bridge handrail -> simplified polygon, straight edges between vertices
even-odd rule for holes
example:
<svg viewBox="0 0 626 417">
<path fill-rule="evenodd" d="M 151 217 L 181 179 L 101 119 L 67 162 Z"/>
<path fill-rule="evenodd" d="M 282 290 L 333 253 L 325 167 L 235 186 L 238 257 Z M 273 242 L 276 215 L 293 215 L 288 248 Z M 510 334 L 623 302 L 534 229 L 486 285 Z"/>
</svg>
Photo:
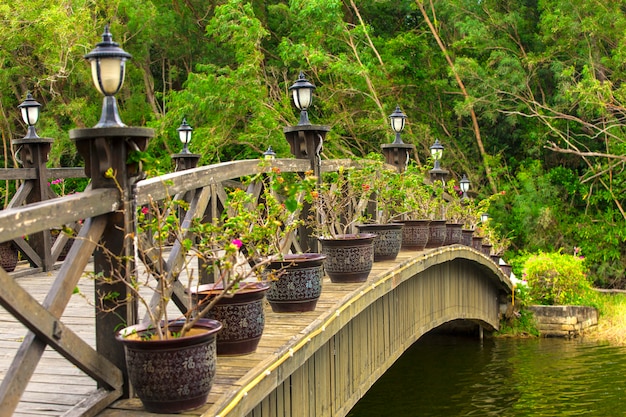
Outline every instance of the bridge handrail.
<svg viewBox="0 0 626 417">
<path fill-rule="evenodd" d="M 40 202 L 28 204 L 14 208 L 0 210 L 0 243 L 38 232 L 115 211 L 119 206 L 119 191 L 115 189 L 90 190 Z"/>
<path fill-rule="evenodd" d="M 283 158 L 272 160 L 270 164 L 261 166 L 258 160 L 244 160 L 225 162 L 167 174 L 140 181 L 136 184 L 136 201 L 137 205 L 149 204 L 150 198 L 157 200 L 162 200 L 168 196 L 201 188 L 217 183 L 263 172 L 269 172 L 273 167 L 277 167 L 283 172 L 305 172 L 311 168 L 308 160 Z M 352 166 L 356 163 L 350 159 L 322 160 L 322 172 L 336 171 L 340 166 Z"/>
</svg>

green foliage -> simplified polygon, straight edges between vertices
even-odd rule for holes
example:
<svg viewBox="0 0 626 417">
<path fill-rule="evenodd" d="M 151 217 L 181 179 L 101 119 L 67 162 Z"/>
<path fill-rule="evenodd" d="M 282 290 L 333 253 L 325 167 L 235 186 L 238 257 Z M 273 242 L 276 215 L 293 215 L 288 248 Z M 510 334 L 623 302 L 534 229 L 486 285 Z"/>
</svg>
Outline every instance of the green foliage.
<svg viewBox="0 0 626 417">
<path fill-rule="evenodd" d="M 595 305 L 595 293 L 588 278 L 582 256 L 558 253 L 538 253 L 528 257 L 523 267 L 523 278 L 527 281 L 529 289 L 528 295 L 531 302 L 543 305 Z"/>
<path fill-rule="evenodd" d="M 499 331 L 495 333 L 498 336 L 514 336 L 518 337 L 528 336 L 539 337 L 540 334 L 535 322 L 533 313 L 528 310 L 521 309 L 518 313 L 509 319 L 501 321 Z"/>
<path fill-rule="evenodd" d="M 128 125 L 149 125 L 157 131 L 142 162 L 152 176 L 172 170 L 171 155 L 180 151 L 176 130 L 184 116 L 195 129 L 190 151 L 201 155 L 200 164 L 257 157 L 271 145 L 281 157 L 291 155 L 281 128 L 297 123 L 298 114 L 287 91 L 301 70 L 317 87 L 310 114 L 311 122 L 332 126 L 324 144 L 323 158 L 360 158 L 393 140 L 387 117 L 397 104 L 409 115 L 402 139 L 416 145 L 417 166 L 428 160 L 428 146 L 437 138 L 447 145 L 443 163 L 453 176 L 467 172 L 479 201 L 493 193 L 485 190 L 487 166 L 506 196 L 492 205 L 493 228 L 502 236 L 510 237 L 515 251 L 571 251 L 574 246 L 583 248 L 592 278 L 598 285 L 625 287 L 626 255 L 626 177 L 622 175 L 625 144 L 626 58 L 624 0 L 598 5 L 597 0 L 434 1 L 424 10 L 449 53 L 445 57 L 414 1 L 381 2 L 224 0 L 220 1 L 115 0 L 107 2 L 33 0 L 26 8 L 20 2 L 0 0 L 0 15 L 4 29 L 0 44 L 0 128 L 4 146 L 0 159 L 4 168 L 19 166 L 11 142 L 26 132 L 16 108 L 30 90 L 43 106 L 37 129 L 41 137 L 54 137 L 49 167 L 82 165 L 68 129 L 93 126 L 98 119 L 102 101 L 92 84 L 89 66 L 82 57 L 99 41 L 105 23 L 110 23 L 114 39 L 134 57 L 128 62 L 125 85 L 117 95 L 122 119 Z M 5 206 L 15 191 L 15 182 L 4 181 L 1 188 Z"/>
<path fill-rule="evenodd" d="M 320 184 L 313 200 L 312 211 L 310 218 L 309 225 L 318 237 L 335 237 L 339 235 L 353 233 L 356 225 L 365 222 L 366 218 L 365 211 L 373 191 L 368 179 L 363 176 L 359 168 L 340 166 L 338 171 L 324 173 Z"/>
</svg>

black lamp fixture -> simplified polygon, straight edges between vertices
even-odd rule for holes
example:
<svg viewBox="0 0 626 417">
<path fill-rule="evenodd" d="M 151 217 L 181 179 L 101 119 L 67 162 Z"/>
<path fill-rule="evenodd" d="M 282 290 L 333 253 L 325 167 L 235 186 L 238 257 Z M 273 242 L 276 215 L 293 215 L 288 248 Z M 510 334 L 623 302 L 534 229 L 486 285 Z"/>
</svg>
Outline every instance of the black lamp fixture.
<svg viewBox="0 0 626 417">
<path fill-rule="evenodd" d="M 188 145 L 191 140 L 193 128 L 187 123 L 186 118 L 183 118 L 182 124 L 177 129 L 181 143 L 183 144 L 183 148 L 181 153 L 185 154 L 189 154 Z"/>
<path fill-rule="evenodd" d="M 289 89 L 292 93 L 294 103 L 299 110 L 301 110 L 300 120 L 298 125 L 309 125 L 311 124 L 308 118 L 307 109 L 311 106 L 313 97 L 313 91 L 316 87 L 308 81 L 306 79 L 303 72 L 300 72 L 299 78 Z"/>
<path fill-rule="evenodd" d="M 27 133 L 24 139 L 38 139 L 39 137 L 36 132 L 34 125 L 37 123 L 39 116 L 39 111 L 41 104 L 36 101 L 33 97 L 31 93 L 29 92 L 25 101 L 22 102 L 18 107 L 20 110 L 23 121 L 27 124 L 28 128 Z"/>
<path fill-rule="evenodd" d="M 407 117 L 401 110 L 398 105 L 389 117 L 391 122 L 391 126 L 396 135 L 395 138 L 394 144 L 403 144 L 403 142 L 400 135 L 404 128 Z"/>
<path fill-rule="evenodd" d="M 434 165 L 433 169 L 435 170 L 439 170 L 441 169 L 440 164 L 440 160 L 441 160 L 444 148 L 442 144 L 440 143 L 438 139 L 436 139 L 435 143 L 430 147 L 431 155 L 434 161 Z"/>
<path fill-rule="evenodd" d="M 109 26 L 107 23 L 102 38 L 102 42 L 98 43 L 92 51 L 83 57 L 90 61 L 93 81 L 98 91 L 104 95 L 103 106 L 100 120 L 95 127 L 123 127 L 127 126 L 121 120 L 118 112 L 116 100 L 114 96 L 121 88 L 125 77 L 125 64 L 126 60 L 130 59 L 131 55 L 119 47 L 119 44 L 112 41 L 112 36 L 109 30 Z"/>
<path fill-rule="evenodd" d="M 276 154 L 270 145 L 268 148 L 263 154 L 265 160 L 273 160 L 276 158 Z"/>
<path fill-rule="evenodd" d="M 469 190 L 470 186 L 470 182 L 465 173 L 463 176 L 459 183 L 461 191 L 462 191 L 462 199 L 464 199 L 468 198 L 467 193 Z"/>
</svg>

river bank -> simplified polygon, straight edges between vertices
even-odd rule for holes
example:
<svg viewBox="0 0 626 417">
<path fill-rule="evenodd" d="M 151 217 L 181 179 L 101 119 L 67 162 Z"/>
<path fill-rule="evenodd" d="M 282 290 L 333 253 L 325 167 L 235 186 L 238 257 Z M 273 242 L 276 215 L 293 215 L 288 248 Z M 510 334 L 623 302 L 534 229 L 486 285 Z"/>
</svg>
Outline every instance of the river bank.
<svg viewBox="0 0 626 417">
<path fill-rule="evenodd" d="M 626 294 L 622 293 L 598 293 L 600 314 L 597 327 L 592 331 L 585 334 L 584 339 L 589 341 L 608 342 L 613 345 L 626 346 Z"/>
</svg>

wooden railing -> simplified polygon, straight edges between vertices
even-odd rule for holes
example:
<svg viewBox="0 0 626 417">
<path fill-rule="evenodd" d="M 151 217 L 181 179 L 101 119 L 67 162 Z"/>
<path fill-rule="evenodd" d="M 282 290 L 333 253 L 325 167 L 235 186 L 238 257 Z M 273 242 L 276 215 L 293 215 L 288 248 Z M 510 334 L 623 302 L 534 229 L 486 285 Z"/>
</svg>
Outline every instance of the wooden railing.
<svg viewBox="0 0 626 417">
<path fill-rule="evenodd" d="M 96 350 L 87 344 L 60 320 L 72 294 L 88 263 L 93 259 L 96 272 L 109 273 L 124 266 L 111 264 L 110 259 L 104 257 L 98 247 L 102 244 L 114 253 L 132 253 L 132 239 L 128 239 L 133 214 L 137 207 L 171 197 L 188 200 L 189 205 L 184 222 L 196 218 L 212 218 L 220 215 L 227 197 L 226 188 L 237 184 L 240 178 L 277 167 L 283 172 L 302 173 L 312 168 L 310 161 L 303 159 L 278 159 L 261 166 L 258 160 L 234 161 L 182 171 L 140 181 L 124 181 L 119 179 L 132 177 L 124 171 L 126 157 L 117 162 L 118 170 L 108 171 L 118 176 L 112 183 L 101 178 L 84 192 L 30 203 L 23 196 L 37 187 L 23 185 L 10 208 L 0 211 L 0 242 L 13 240 L 36 268 L 50 267 L 49 262 L 56 260 L 57 246 L 53 246 L 44 237 L 43 242 L 48 252 L 40 257 L 23 236 L 35 236 L 69 224 L 81 224 L 70 250 L 60 267 L 54 282 L 43 303 L 38 302 L 18 285 L 12 276 L 0 268 L 0 304 L 29 330 L 0 386 L 0 416 L 11 415 L 34 372 L 46 346 L 50 346 L 96 381 L 99 387 L 98 392 L 79 404 L 68 415 L 93 415 L 123 395 L 130 395 L 124 376 L 125 363 L 123 349 L 112 336 L 122 320 L 127 323 L 138 322 L 136 306 L 130 306 L 114 315 L 96 311 Z M 168 278 L 174 281 L 172 300 L 184 313 L 184 287 L 176 278 L 184 255 L 179 242 L 174 242 L 167 259 L 163 260 Z M 98 171 L 104 177 L 106 164 L 98 165 L 99 161 L 88 160 L 86 171 L 93 177 Z M 322 162 L 321 171 L 330 171 L 351 163 L 347 160 Z M 305 250 L 309 248 L 308 236 L 298 234 L 297 248 Z M 116 290 L 122 294 L 127 290 L 107 287 L 104 291 Z M 28 169 L 28 180 L 38 181 Z M 4 179 L 9 178 L 13 174 L 3 171 Z M 65 174 L 76 175 L 76 171 L 66 170 Z M 54 172 L 54 177 L 61 177 L 60 172 Z M 37 263 L 37 259 L 48 261 Z"/>
</svg>

